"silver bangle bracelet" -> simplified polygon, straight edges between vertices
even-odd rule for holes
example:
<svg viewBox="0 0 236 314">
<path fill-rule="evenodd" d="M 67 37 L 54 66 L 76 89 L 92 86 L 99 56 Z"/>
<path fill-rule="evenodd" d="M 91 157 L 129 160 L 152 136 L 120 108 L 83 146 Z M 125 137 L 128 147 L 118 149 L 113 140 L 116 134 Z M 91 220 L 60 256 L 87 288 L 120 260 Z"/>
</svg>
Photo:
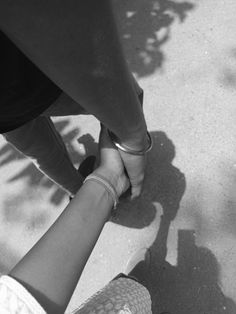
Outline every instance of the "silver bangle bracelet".
<svg viewBox="0 0 236 314">
<path fill-rule="evenodd" d="M 148 138 L 148 147 L 142 150 L 137 151 L 132 149 L 127 146 L 120 144 L 119 140 L 117 138 L 114 133 L 113 133 L 109 130 L 108 129 L 108 133 L 110 137 L 110 138 L 116 147 L 122 151 L 128 153 L 128 154 L 137 155 L 145 155 L 145 153 L 149 152 L 152 148 L 153 147 L 153 143 L 152 138 L 149 132 L 147 132 Z"/>
<path fill-rule="evenodd" d="M 118 196 L 116 191 L 113 185 L 103 176 L 99 174 L 89 174 L 85 179 L 83 183 L 84 183 L 91 180 L 92 181 L 94 181 L 103 186 L 105 189 L 111 196 L 113 200 L 114 204 L 113 209 L 116 209 L 118 202 L 119 197 Z"/>
</svg>

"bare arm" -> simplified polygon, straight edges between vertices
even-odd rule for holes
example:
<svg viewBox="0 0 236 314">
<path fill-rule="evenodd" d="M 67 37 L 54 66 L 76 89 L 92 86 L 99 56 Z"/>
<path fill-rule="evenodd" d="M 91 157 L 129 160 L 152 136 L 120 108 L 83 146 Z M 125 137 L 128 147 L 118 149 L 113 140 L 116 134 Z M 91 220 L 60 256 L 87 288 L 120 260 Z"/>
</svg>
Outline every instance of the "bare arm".
<svg viewBox="0 0 236 314">
<path fill-rule="evenodd" d="M 114 201 L 104 188 L 95 182 L 88 181 L 82 187 L 76 196 L 52 226 L 33 248 L 29 252 L 16 266 L 9 274 L 23 284 L 32 294 L 45 309 L 49 313 L 64 313 L 65 310 L 75 288 L 80 276 L 107 219 Z M 95 170 L 95 173 L 100 173 L 112 182 L 116 189 L 119 195 L 128 188 L 128 180 L 124 173 L 123 165 L 118 152 L 105 137 L 101 151 L 101 163 L 99 168 Z"/>
<path fill-rule="evenodd" d="M 11 272 L 10 274 L 25 286 L 33 295 L 45 309 L 49 313 L 64 313 L 66 307 L 78 282 L 80 276 L 108 216 L 112 205 L 112 201 L 104 188 L 93 182 L 87 182 L 81 189 L 77 195 L 54 224 L 35 246 Z"/>
</svg>

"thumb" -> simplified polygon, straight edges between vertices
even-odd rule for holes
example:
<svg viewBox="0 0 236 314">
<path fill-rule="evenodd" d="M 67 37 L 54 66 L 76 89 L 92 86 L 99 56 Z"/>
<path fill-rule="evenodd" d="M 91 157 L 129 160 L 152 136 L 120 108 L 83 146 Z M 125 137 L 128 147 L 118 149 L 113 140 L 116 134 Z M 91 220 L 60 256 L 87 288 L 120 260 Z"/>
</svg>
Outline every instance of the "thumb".
<svg viewBox="0 0 236 314">
<path fill-rule="evenodd" d="M 142 189 L 142 183 L 137 184 L 133 185 L 131 183 L 131 194 L 130 199 L 133 200 L 140 196 Z"/>
<path fill-rule="evenodd" d="M 137 175 L 131 172 L 129 175 L 130 182 L 131 188 L 131 195 L 130 199 L 133 200 L 140 196 L 141 194 L 144 181 L 145 175 L 144 173 L 140 173 Z"/>
</svg>

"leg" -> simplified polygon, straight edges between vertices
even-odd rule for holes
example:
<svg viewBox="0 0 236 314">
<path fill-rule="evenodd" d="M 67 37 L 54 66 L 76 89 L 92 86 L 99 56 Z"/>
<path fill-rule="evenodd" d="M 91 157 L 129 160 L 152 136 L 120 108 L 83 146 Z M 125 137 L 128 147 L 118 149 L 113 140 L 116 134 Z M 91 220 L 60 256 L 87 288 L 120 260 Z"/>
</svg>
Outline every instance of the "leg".
<svg viewBox="0 0 236 314">
<path fill-rule="evenodd" d="M 69 96 L 63 92 L 62 93 L 54 103 L 42 113 L 42 116 L 50 117 L 65 116 L 72 115 L 89 114 L 81 105 L 76 102 Z M 142 103 L 143 91 L 134 77 L 130 71 L 130 75 L 133 87 L 140 100 L 140 103 Z"/>
<path fill-rule="evenodd" d="M 44 111 L 41 115 L 47 117 L 57 117 L 75 115 L 88 114 L 82 106 L 74 101 L 73 99 L 63 92 L 61 94 L 53 104 Z"/>
<path fill-rule="evenodd" d="M 93 114 L 103 124 L 117 136 L 121 144 L 129 147 L 136 151 L 143 151 L 148 146 L 147 127 L 143 112 L 133 85 L 117 32 L 117 27 L 112 10 L 112 1 L 108 0 L 98 1 L 94 0 L 80 1 L 65 1 L 61 0 L 37 1 L 24 0 L 23 2 L 7 0 L 0 2 L 0 27 L 15 44 L 57 85 L 78 103 L 82 104 L 86 111 Z M 146 160 L 145 156 L 131 157 L 121 152 L 121 156 L 131 182 L 131 195 L 133 199 L 140 195 L 145 173 Z"/>
<path fill-rule="evenodd" d="M 21 50 L 51 79 L 78 103 L 82 104 L 86 111 L 94 115 L 123 141 L 128 145 L 130 141 L 140 142 L 143 135 L 146 135 L 146 124 L 132 81 L 119 40 L 113 15 L 111 1 L 107 0 L 99 1 L 90 0 L 86 1 L 71 1 L 53 0 L 48 2 L 36 1 L 36 3 L 26 0 L 22 3 L 8 0 L 0 3 L 0 27 Z"/>
<path fill-rule="evenodd" d="M 32 160 L 36 167 L 68 193 L 73 196 L 77 192 L 81 185 L 83 180 L 82 176 L 77 171 L 74 167 L 70 159 L 62 138 L 56 130 L 50 118 L 42 117 L 38 117 L 38 118 L 28 123 L 17 129 L 4 134 L 5 139 L 19 151 Z"/>
</svg>

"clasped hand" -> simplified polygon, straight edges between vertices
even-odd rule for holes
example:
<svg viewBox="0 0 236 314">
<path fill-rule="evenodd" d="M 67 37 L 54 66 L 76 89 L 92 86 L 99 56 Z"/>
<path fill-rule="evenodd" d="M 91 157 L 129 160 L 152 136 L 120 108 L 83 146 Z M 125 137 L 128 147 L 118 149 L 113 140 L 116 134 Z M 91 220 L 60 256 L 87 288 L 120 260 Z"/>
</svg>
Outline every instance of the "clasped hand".
<svg viewBox="0 0 236 314">
<path fill-rule="evenodd" d="M 111 140 L 109 136 L 106 128 L 102 124 L 99 139 L 99 150 L 100 154 L 99 157 L 99 167 L 93 173 L 99 173 L 106 177 L 113 185 L 116 189 L 118 196 L 122 195 L 124 193 L 131 187 L 131 200 L 140 195 L 144 178 L 144 173 L 146 161 L 146 156 L 137 156 L 128 154 L 117 149 Z"/>
</svg>

